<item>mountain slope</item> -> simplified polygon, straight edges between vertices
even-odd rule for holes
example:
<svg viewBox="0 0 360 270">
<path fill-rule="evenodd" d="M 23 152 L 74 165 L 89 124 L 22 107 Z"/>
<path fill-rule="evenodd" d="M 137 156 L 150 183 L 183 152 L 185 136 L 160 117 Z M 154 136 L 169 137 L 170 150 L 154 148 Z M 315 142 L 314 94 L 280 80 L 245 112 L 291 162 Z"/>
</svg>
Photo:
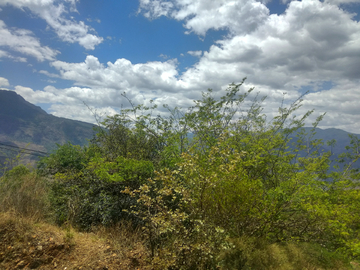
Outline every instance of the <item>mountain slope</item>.
<svg viewBox="0 0 360 270">
<path fill-rule="evenodd" d="M 88 123 L 58 117 L 48 114 L 39 107 L 28 102 L 14 91 L 0 90 L 0 141 L 1 145 L 0 154 L 0 162 L 4 160 L 4 156 L 8 155 L 9 149 L 4 144 L 45 152 L 49 152 L 56 147 L 56 144 L 63 144 L 69 141 L 73 144 L 82 145 L 87 144 L 87 140 L 92 138 L 94 134 L 93 125 Z"/>
</svg>

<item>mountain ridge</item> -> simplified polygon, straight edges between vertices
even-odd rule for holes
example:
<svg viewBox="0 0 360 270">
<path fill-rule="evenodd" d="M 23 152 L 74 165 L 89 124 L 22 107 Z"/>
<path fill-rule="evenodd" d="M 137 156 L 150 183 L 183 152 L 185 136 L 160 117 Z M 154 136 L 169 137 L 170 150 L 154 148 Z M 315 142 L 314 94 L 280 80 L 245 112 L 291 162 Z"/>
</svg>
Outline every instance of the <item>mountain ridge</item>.
<svg viewBox="0 0 360 270">
<path fill-rule="evenodd" d="M 87 144 L 89 139 L 94 137 L 93 124 L 59 117 L 49 114 L 39 107 L 25 100 L 22 96 L 11 90 L 0 89 L 0 142 L 2 146 L 0 153 L 0 165 L 4 161 L 6 156 L 14 156 L 9 152 L 14 152 L 5 147 L 4 144 L 37 151 L 47 152 L 49 153 L 56 148 L 58 144 L 70 143 L 83 146 Z"/>
</svg>

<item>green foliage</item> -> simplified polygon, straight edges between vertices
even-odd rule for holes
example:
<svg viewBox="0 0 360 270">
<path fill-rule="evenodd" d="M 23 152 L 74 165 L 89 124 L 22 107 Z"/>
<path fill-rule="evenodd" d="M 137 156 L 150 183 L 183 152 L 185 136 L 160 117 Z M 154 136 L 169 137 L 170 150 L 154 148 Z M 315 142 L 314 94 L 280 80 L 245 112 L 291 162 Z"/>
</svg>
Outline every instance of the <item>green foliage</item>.
<svg viewBox="0 0 360 270">
<path fill-rule="evenodd" d="M 82 170 L 56 174 L 55 180 L 52 184 L 51 196 L 51 200 L 57 223 L 61 224 L 65 222 L 69 222 L 76 226 L 87 230 L 96 225 L 110 225 L 124 219 L 129 219 L 135 221 L 132 215 L 127 214 L 123 210 L 129 209 L 135 202 L 132 198 L 120 192 L 128 185 L 134 188 L 138 187 L 143 181 L 151 176 L 153 172 L 153 167 L 151 162 L 147 161 L 140 161 L 119 157 L 114 161 L 106 161 L 97 155 L 88 162 L 88 163 Z"/>
<path fill-rule="evenodd" d="M 260 269 L 287 270 L 291 269 L 295 270 L 310 269 L 331 269 L 335 270 L 340 269 L 352 269 L 349 264 L 349 261 L 338 254 L 338 253 L 329 251 L 317 244 L 293 242 L 279 243 L 270 243 L 266 239 L 245 236 L 243 237 L 230 240 L 234 248 L 223 251 L 220 256 L 220 269 Z"/>
<path fill-rule="evenodd" d="M 138 189 L 134 190 L 125 189 L 124 193 L 138 199 L 137 204 L 132 206 L 133 210 L 130 212 L 143 220 L 143 231 L 150 248 L 152 260 L 151 264 L 156 269 L 196 269 L 211 269 L 216 263 L 216 256 L 226 243 L 224 230 L 204 221 L 198 213 L 197 209 L 187 207 L 194 202 L 190 196 L 188 189 L 183 186 L 181 182 L 176 182 L 172 181 L 173 173 L 166 170 L 162 173 L 157 173 L 156 176 Z"/>
<path fill-rule="evenodd" d="M 140 160 L 147 160 L 153 162 L 155 165 L 159 160 L 159 153 L 162 147 L 161 142 L 161 137 L 155 130 L 154 132 L 147 122 L 154 122 L 151 118 L 151 114 L 143 115 L 137 115 L 139 111 L 142 112 L 146 110 L 154 109 L 156 107 L 149 108 L 142 106 L 137 106 L 130 110 L 123 110 L 121 114 L 109 117 L 101 123 L 102 127 L 101 129 L 99 126 L 97 135 L 93 142 L 102 156 L 109 160 L 114 160 L 119 157 Z"/>
<path fill-rule="evenodd" d="M 313 259 L 305 249 L 316 250 L 315 254 L 325 254 L 324 261 L 315 267 L 326 268 L 334 262 L 333 255 L 357 259 L 360 255 L 360 205 L 359 170 L 353 167 L 359 156 L 360 140 L 353 136 L 347 153 L 340 157 L 339 162 L 351 160 L 337 171 L 329 173 L 331 153 L 322 152 L 323 141 L 314 139 L 316 127 L 324 115 L 319 115 L 308 134 L 303 127 L 306 119 L 312 114 L 312 110 L 301 116 L 295 116 L 296 111 L 301 105 L 301 98 L 288 105 L 281 104 L 277 115 L 269 120 L 263 112 L 264 98 L 260 98 L 251 90 L 242 92 L 241 84 L 231 84 L 223 97 L 216 99 L 210 89 L 186 111 L 180 108 L 170 109 L 167 105 L 168 117 L 152 114 L 157 105 L 135 106 L 105 120 L 99 134 L 88 148 L 79 148 L 68 144 L 61 147 L 50 157 L 42 161 L 41 169 L 56 176 L 52 188 L 52 201 L 58 223 L 69 222 L 86 230 L 97 224 L 112 224 L 123 219 L 131 220 L 135 226 L 141 226 L 152 256 L 152 267 L 157 269 L 301 269 L 293 266 L 297 264 L 307 268 L 306 261 Z M 300 254 L 298 260 L 290 260 L 290 248 Z"/>
<path fill-rule="evenodd" d="M 149 161 L 144 160 L 128 159 L 121 156 L 117 157 L 114 161 L 107 161 L 103 158 L 97 156 L 91 160 L 87 168 L 93 171 L 96 176 L 102 181 L 122 182 L 126 182 L 127 185 L 135 184 L 136 185 L 143 183 L 147 178 L 149 178 L 154 170 L 153 164 Z"/>
<path fill-rule="evenodd" d="M 294 116 L 294 112 L 301 106 L 301 100 L 296 101 L 288 107 L 280 107 L 278 115 L 270 121 L 262 114 L 261 99 L 255 98 L 245 111 L 245 100 L 252 90 L 240 95 L 240 85 L 230 85 L 227 94 L 218 100 L 212 97 L 211 91 L 203 95 L 203 99 L 195 102 L 195 106 L 176 121 L 184 126 L 177 130 L 186 130 L 194 135 L 193 139 L 184 144 L 175 168 L 171 170 L 165 169 L 160 171 L 155 178 L 137 189 L 128 192 L 139 199 L 133 213 L 146 221 L 145 229 L 156 264 L 159 260 L 170 268 L 191 269 L 192 261 L 199 268 L 215 267 L 218 255 L 222 248 L 232 250 L 231 244 L 224 239 L 248 236 L 264 239 L 269 243 L 294 241 L 318 243 L 331 250 L 336 250 L 350 256 L 357 256 L 358 231 L 353 229 L 359 221 L 358 209 L 360 192 L 355 181 L 354 174 L 349 175 L 351 186 L 345 184 L 345 177 L 339 176 L 337 181 L 329 183 L 323 180 L 328 179 L 329 154 L 319 151 L 323 141 L 312 139 L 315 128 L 324 115 L 318 117 L 310 134 L 305 134 L 302 127 L 310 112 L 301 117 Z M 205 243 L 217 243 L 219 238 L 222 244 L 215 247 L 208 245 L 203 254 L 199 254 L 191 247 Z M 207 232 L 202 235 L 192 235 L 197 230 Z M 290 142 L 294 144 L 295 150 L 289 151 Z M 297 141 L 291 140 L 297 131 Z M 223 230 L 224 235 L 216 234 Z M 350 194 L 351 200 L 346 199 Z"/>
<path fill-rule="evenodd" d="M 38 164 L 38 168 L 41 173 L 46 174 L 54 175 L 57 173 L 62 173 L 72 171 L 79 171 L 83 169 L 88 160 L 90 154 L 92 153 L 87 153 L 87 149 L 81 147 L 77 145 L 73 145 L 69 142 L 63 145 L 56 145 L 58 146 L 57 150 L 48 157 L 42 158 Z"/>
</svg>

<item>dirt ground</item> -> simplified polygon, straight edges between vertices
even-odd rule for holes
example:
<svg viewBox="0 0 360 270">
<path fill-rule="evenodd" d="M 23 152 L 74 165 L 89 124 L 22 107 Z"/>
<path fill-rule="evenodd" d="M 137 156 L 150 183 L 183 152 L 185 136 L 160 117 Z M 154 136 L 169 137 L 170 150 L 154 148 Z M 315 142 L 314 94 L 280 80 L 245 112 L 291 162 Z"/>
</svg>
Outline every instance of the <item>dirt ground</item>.
<svg viewBox="0 0 360 270">
<path fill-rule="evenodd" d="M 59 269 L 63 270 L 82 269 L 96 269 L 100 270 L 121 269 L 147 269 L 146 262 L 146 251 L 142 243 L 132 235 L 127 235 L 123 233 L 117 234 L 115 230 L 111 232 L 83 233 L 77 232 L 70 228 L 61 228 L 44 223 L 40 224 L 33 223 L 27 220 L 14 217 L 8 214 L 0 214 L 0 270 L 26 269 Z"/>
</svg>

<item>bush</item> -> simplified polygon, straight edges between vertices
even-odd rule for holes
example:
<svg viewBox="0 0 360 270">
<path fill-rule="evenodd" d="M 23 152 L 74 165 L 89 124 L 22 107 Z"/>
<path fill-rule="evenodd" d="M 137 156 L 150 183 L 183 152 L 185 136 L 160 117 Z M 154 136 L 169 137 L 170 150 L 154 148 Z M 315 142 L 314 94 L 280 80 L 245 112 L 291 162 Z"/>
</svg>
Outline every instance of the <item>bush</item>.
<svg viewBox="0 0 360 270">
<path fill-rule="evenodd" d="M 337 177 L 335 181 L 328 183 L 329 154 L 317 151 L 323 142 L 316 140 L 308 142 L 302 129 L 305 120 L 312 112 L 298 118 L 292 115 L 300 106 L 301 100 L 296 101 L 287 108 L 281 107 L 278 115 L 270 121 L 261 113 L 261 101 L 255 99 L 248 109 L 239 114 L 240 109 L 249 93 L 239 94 L 239 85 L 230 85 L 227 95 L 217 100 L 212 97 L 211 91 L 203 95 L 203 99 L 195 102 L 195 106 L 178 120 L 193 134 L 193 138 L 183 147 L 175 169 L 164 169 L 159 171 L 154 179 L 150 180 L 138 189 L 126 191 L 136 198 L 138 203 L 132 213 L 142 218 L 146 224 L 145 230 L 156 266 L 160 261 L 163 266 L 174 269 L 210 268 L 215 268 L 223 249 L 232 250 L 231 245 L 226 239 L 239 239 L 245 237 L 264 239 L 268 244 L 295 241 L 320 244 L 329 250 L 342 252 L 348 256 L 358 256 L 359 231 L 355 228 L 359 221 L 360 191 L 356 180 L 357 174 L 346 173 Z M 289 145 L 297 132 L 298 138 L 294 143 L 295 150 L 289 151 Z M 323 117 L 319 116 L 314 125 L 314 129 Z M 308 154 L 304 156 L 298 155 L 298 151 L 304 151 Z M 239 270 L 246 259 L 239 261 Z M 240 250 L 234 246 L 235 253 Z"/>
<path fill-rule="evenodd" d="M 79 172 L 70 172 L 62 174 L 58 173 L 51 187 L 51 203 L 54 210 L 57 223 L 61 224 L 67 221 L 80 228 L 88 230 L 93 226 L 100 225 L 110 225 L 118 222 L 121 220 L 131 220 L 135 223 L 134 216 L 124 212 L 123 210 L 130 209 L 130 206 L 136 203 L 136 201 L 122 192 L 126 186 L 130 186 L 134 188 L 139 187 L 141 183 L 152 175 L 153 171 L 152 163 L 147 161 L 138 161 L 121 157 L 117 158 L 115 162 L 108 162 L 98 156 L 89 161 L 88 165 Z"/>
<path fill-rule="evenodd" d="M 323 115 L 319 116 L 315 122 L 309 138 L 302 127 L 312 110 L 300 117 L 295 116 L 295 112 L 301 105 L 301 99 L 280 108 L 277 116 L 269 120 L 262 112 L 262 101 L 255 95 L 251 103 L 247 100 L 252 95 L 252 90 L 241 92 L 241 84 L 230 84 L 225 96 L 215 100 L 210 90 L 187 111 L 176 108 L 169 111 L 169 117 L 152 117 L 152 110 L 156 107 L 133 106 L 132 110 L 125 110 L 103 122 L 105 129 L 93 142 L 88 150 L 66 145 L 43 163 L 50 173 L 56 173 L 51 200 L 59 223 L 69 221 L 82 228 L 88 229 L 97 224 L 109 225 L 124 219 L 131 220 L 135 226 L 142 226 L 152 257 L 152 264 L 155 269 L 215 269 L 220 266 L 226 269 L 275 269 L 283 263 L 290 265 L 298 261 L 291 261 L 286 249 L 294 249 L 305 258 L 310 258 L 302 248 L 303 243 L 310 243 L 309 248 L 321 247 L 321 252 L 328 251 L 327 260 L 335 253 L 358 259 L 360 255 L 360 204 L 359 173 L 349 165 L 341 172 L 329 172 L 329 153 L 320 152 L 321 140 L 311 140 L 315 129 Z M 358 159 L 360 140 L 353 137 L 347 158 Z M 263 266 L 257 258 L 262 258 Z"/>
<path fill-rule="evenodd" d="M 54 175 L 58 173 L 63 173 L 73 171 L 78 171 L 82 170 L 89 160 L 91 153 L 87 148 L 82 148 L 79 146 L 73 145 L 69 142 L 63 145 L 56 145 L 58 146 L 57 150 L 48 157 L 42 158 L 38 163 L 38 170 L 40 174 L 47 175 Z"/>
</svg>

